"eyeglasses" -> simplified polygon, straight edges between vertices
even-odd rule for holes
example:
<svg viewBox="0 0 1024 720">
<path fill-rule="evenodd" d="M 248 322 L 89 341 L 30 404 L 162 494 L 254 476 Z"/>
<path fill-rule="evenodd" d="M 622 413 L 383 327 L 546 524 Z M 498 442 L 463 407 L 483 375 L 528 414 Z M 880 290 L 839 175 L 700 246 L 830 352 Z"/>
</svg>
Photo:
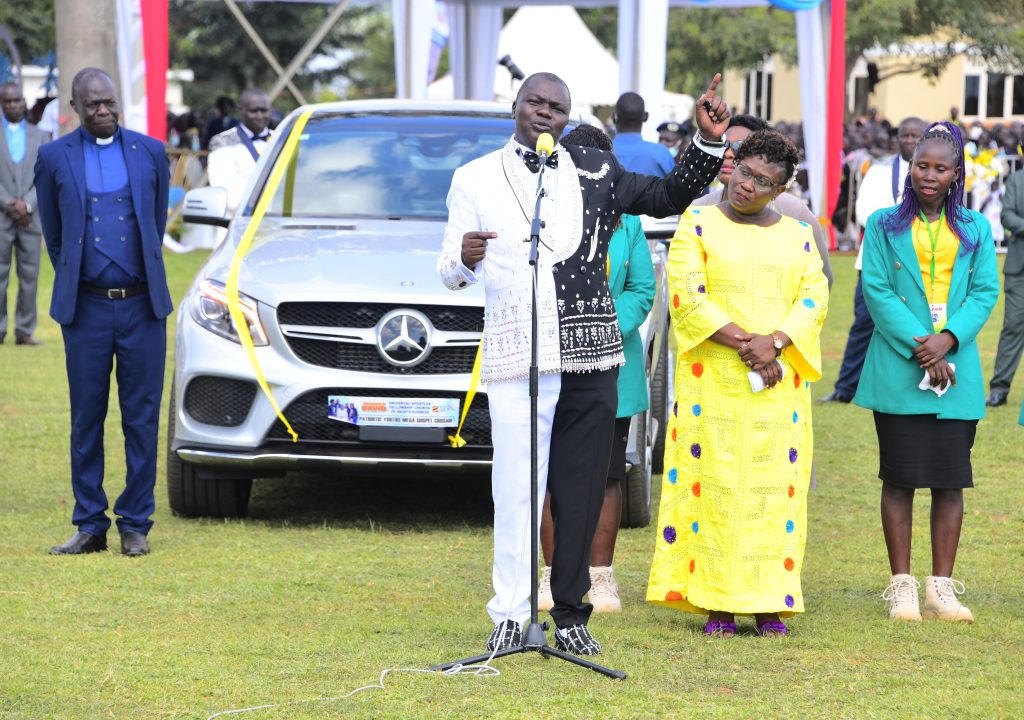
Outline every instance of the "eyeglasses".
<svg viewBox="0 0 1024 720">
<path fill-rule="evenodd" d="M 754 183 L 758 189 L 764 190 L 768 190 L 781 184 L 772 181 L 768 178 L 762 175 L 754 175 L 750 169 L 745 164 L 741 163 L 736 166 L 735 170 L 743 180 L 747 180 L 753 178 Z"/>
<path fill-rule="evenodd" d="M 743 143 L 743 139 L 727 143 L 726 147 L 731 150 L 735 154 L 739 149 Z"/>
</svg>

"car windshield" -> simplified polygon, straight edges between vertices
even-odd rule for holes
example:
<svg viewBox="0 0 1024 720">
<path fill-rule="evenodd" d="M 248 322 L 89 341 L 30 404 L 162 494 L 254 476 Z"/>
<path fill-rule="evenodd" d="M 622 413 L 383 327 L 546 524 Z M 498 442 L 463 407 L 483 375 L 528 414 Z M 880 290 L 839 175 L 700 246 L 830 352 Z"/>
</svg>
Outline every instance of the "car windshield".
<svg viewBox="0 0 1024 720">
<path fill-rule="evenodd" d="M 512 118 L 433 114 L 371 114 L 367 115 L 333 115 L 311 118 L 300 140 L 299 147 L 272 202 L 267 214 L 286 217 L 349 217 L 446 219 L 446 198 L 455 169 L 469 161 L 502 147 L 514 131 Z"/>
</svg>

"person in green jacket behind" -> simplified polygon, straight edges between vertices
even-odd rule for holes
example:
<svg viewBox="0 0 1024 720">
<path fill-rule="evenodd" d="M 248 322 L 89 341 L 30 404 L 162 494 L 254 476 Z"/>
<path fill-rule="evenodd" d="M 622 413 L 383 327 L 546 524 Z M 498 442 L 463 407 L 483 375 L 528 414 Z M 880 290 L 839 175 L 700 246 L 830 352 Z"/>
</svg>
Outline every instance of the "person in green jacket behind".
<svg viewBox="0 0 1024 720">
<path fill-rule="evenodd" d="M 638 217 L 624 214 L 609 243 L 608 275 L 609 290 L 614 301 L 627 364 L 620 368 L 617 382 L 618 402 L 613 444 L 601 514 L 591 548 L 591 586 L 588 599 L 597 613 L 621 611 L 621 603 L 613 572 L 612 563 L 621 513 L 622 485 L 626 475 L 625 455 L 631 418 L 649 407 L 648 383 L 643 345 L 639 330 L 652 308 L 656 284 L 649 246 Z M 550 562 L 554 541 L 549 495 L 544 504 L 541 528 L 541 541 L 545 565 L 538 595 L 538 610 L 549 610 L 553 605 L 550 588 Z M 561 143 L 612 151 L 612 143 L 603 130 L 582 124 L 563 137 Z"/>
<path fill-rule="evenodd" d="M 984 216 L 963 206 L 963 141 L 958 127 L 948 122 L 931 124 L 915 148 L 901 205 L 874 212 L 867 220 L 862 275 L 863 295 L 875 325 L 854 403 L 873 410 L 879 445 L 879 477 L 882 481 L 881 516 L 892 576 L 884 595 L 891 620 L 921 621 L 917 580 L 910 572 L 913 499 L 916 488 L 931 489 L 932 575 L 926 577 L 924 618 L 973 623 L 973 613 L 957 599 L 965 587 L 951 578 L 963 520 L 963 489 L 973 487 L 971 452 L 979 419 L 985 416 L 984 382 L 976 338 L 995 307 L 1000 289 L 991 228 Z"/>
</svg>

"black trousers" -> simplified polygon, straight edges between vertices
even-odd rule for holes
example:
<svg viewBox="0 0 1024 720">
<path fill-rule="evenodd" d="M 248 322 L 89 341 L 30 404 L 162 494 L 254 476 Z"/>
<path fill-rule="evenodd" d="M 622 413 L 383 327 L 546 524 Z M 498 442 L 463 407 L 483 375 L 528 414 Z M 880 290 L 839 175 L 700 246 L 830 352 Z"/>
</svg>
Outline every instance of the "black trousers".
<svg viewBox="0 0 1024 720">
<path fill-rule="evenodd" d="M 551 614 L 558 628 L 587 623 L 593 607 L 581 600 L 590 587 L 590 549 L 601 512 L 606 484 L 617 408 L 617 368 L 608 371 L 585 373 L 562 373 L 560 391 L 552 427 L 547 485 L 551 495 L 551 507 L 554 529 L 551 587 L 554 604 Z"/>
</svg>

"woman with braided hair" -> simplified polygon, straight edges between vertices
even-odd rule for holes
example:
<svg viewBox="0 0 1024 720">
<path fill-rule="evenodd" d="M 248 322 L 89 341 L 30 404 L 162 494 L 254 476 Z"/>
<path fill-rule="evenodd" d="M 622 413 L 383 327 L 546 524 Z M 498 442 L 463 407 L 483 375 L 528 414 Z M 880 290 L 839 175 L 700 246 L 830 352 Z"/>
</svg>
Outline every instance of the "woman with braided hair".
<svg viewBox="0 0 1024 720">
<path fill-rule="evenodd" d="M 965 587 L 951 578 L 963 519 L 963 489 L 973 486 L 970 456 L 978 421 L 985 415 L 984 386 L 976 338 L 998 300 L 999 285 L 991 226 L 981 214 L 963 206 L 963 141 L 958 127 L 946 121 L 930 125 L 915 148 L 900 205 L 874 212 L 867 221 L 862 279 L 864 297 L 875 326 L 854 403 L 873 410 L 879 445 L 879 477 L 882 481 L 881 516 L 892 578 L 883 595 L 892 620 L 921 621 L 917 582 L 910 571 L 913 500 L 916 488 L 931 490 L 931 575 L 925 577 L 925 618 L 973 623 L 973 613 L 956 598 Z"/>
<path fill-rule="evenodd" d="M 771 204 L 795 177 L 798 158 L 796 148 L 776 130 L 761 130 L 751 133 L 737 150 L 725 200 L 715 205 L 687 209 L 673 238 L 667 266 L 672 321 L 678 356 L 675 378 L 675 402 L 669 421 L 657 538 L 646 600 L 707 617 L 705 631 L 708 636 L 731 637 L 737 633 L 736 615 L 753 615 L 758 634 L 775 638 L 789 632 L 782 619 L 804 611 L 800 579 L 806 530 L 806 497 L 812 464 L 813 444 L 809 383 L 821 377 L 819 335 L 828 304 L 828 286 L 809 223 L 780 215 Z"/>
</svg>

